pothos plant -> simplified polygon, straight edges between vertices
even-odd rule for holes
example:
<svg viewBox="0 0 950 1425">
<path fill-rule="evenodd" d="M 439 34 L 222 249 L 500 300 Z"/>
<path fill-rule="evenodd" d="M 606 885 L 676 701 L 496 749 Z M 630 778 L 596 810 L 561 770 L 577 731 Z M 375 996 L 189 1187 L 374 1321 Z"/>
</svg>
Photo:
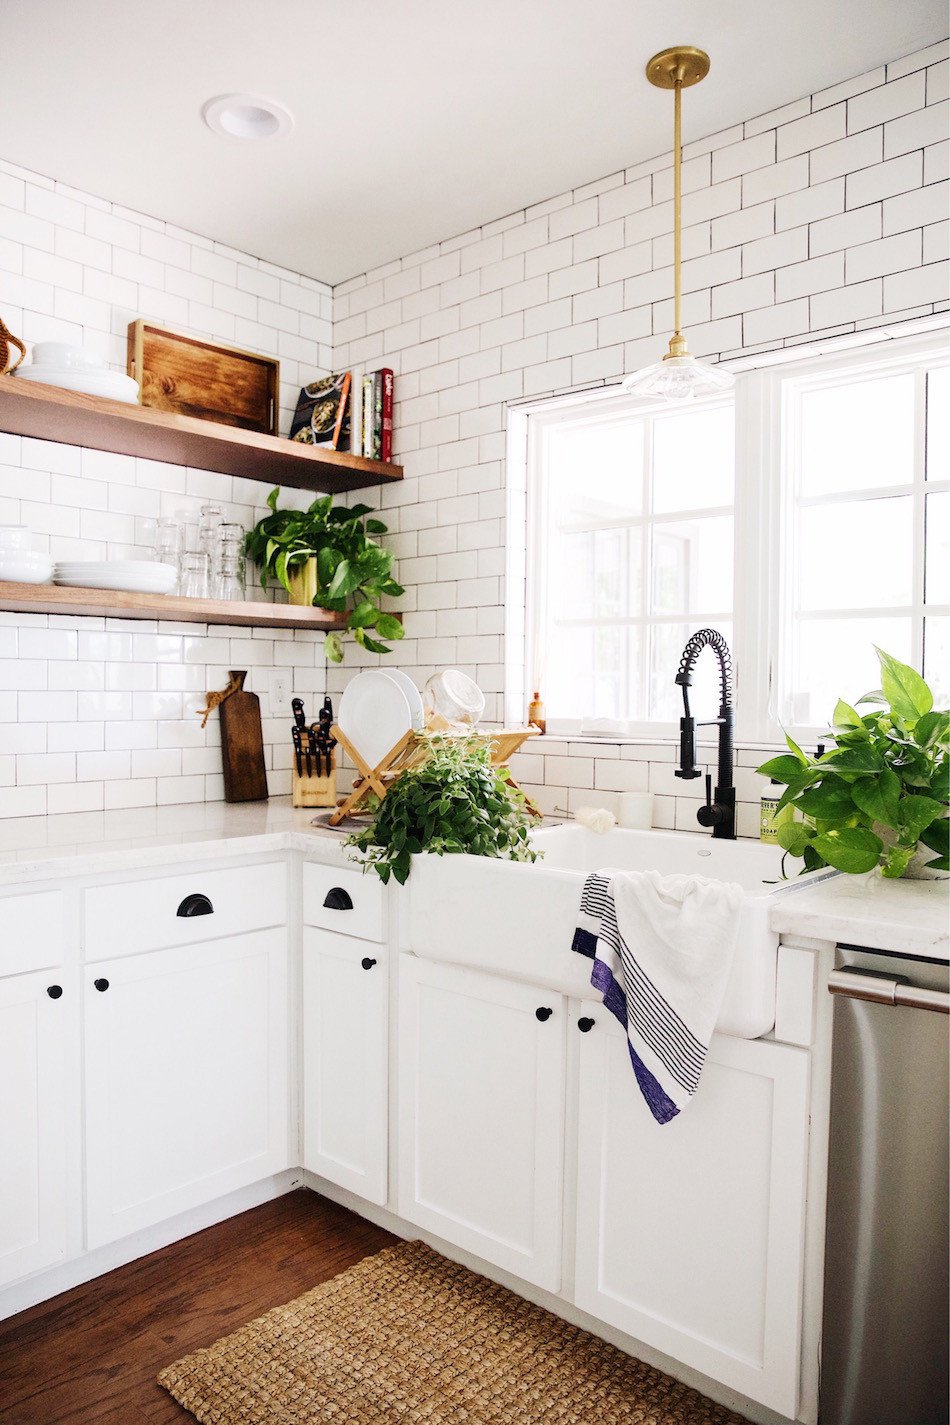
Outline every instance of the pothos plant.
<svg viewBox="0 0 950 1425">
<path fill-rule="evenodd" d="M 791 804 L 806 818 L 779 826 L 778 842 L 793 855 L 803 858 L 805 871 L 828 865 L 846 873 L 864 873 L 879 866 L 884 877 L 902 877 L 921 843 L 937 854 L 925 864 L 934 869 L 950 870 L 948 804 L 950 796 L 950 713 L 933 709 L 933 692 L 916 671 L 877 648 L 881 671 L 881 689 L 861 698 L 857 706 L 870 705 L 874 710 L 863 714 L 843 700 L 838 700 L 833 717 L 834 748 L 818 758 L 811 758 L 788 736 L 789 753 L 765 762 L 757 771 L 786 784 L 778 809 Z"/>
<path fill-rule="evenodd" d="M 529 845 L 529 830 L 542 819 L 528 807 L 524 794 L 511 783 L 506 767 L 492 767 L 490 746 L 477 736 L 459 737 L 430 733 L 425 760 L 401 774 L 377 806 L 372 823 L 345 842 L 364 853 L 366 862 L 386 884 L 391 876 L 402 885 L 409 877 L 412 855 L 425 851 L 437 854 L 466 854 L 531 862 L 539 856 Z"/>
<path fill-rule="evenodd" d="M 361 647 L 380 655 L 392 651 L 381 639 L 396 641 L 403 637 L 402 623 L 392 614 L 381 609 L 383 596 L 399 598 L 405 591 L 391 576 L 393 556 L 371 537 L 387 533 L 387 526 L 378 519 L 365 517 L 372 514 L 371 507 L 359 504 L 352 507 L 335 506 L 330 495 L 318 498 L 304 511 L 277 508 L 280 487 L 271 490 L 266 503 L 271 511 L 246 535 L 245 552 L 260 568 L 262 588 L 271 575 L 290 593 L 290 575 L 301 570 L 310 558 L 316 560 L 317 588 L 313 602 L 316 606 L 347 615 L 347 628 Z M 325 639 L 325 651 L 330 662 L 341 663 L 343 654 L 341 633 L 329 632 Z"/>
</svg>

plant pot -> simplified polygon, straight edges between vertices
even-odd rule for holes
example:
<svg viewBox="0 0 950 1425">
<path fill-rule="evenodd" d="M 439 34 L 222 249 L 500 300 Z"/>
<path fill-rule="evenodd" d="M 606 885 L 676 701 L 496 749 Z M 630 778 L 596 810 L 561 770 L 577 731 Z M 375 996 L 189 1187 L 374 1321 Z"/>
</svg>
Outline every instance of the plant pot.
<svg viewBox="0 0 950 1425">
<path fill-rule="evenodd" d="M 291 605 L 298 606 L 313 606 L 318 586 L 317 561 L 315 557 L 311 557 L 302 565 L 295 569 L 288 571 L 289 591 L 288 600 Z"/>
<path fill-rule="evenodd" d="M 922 842 L 918 842 L 917 849 L 899 879 L 912 880 L 941 880 L 947 878 L 947 873 L 928 867 L 926 863 L 936 857 L 938 853 L 927 846 Z M 880 837 L 886 848 L 890 848 L 896 842 L 896 831 L 876 822 L 873 827 L 874 833 Z"/>
</svg>

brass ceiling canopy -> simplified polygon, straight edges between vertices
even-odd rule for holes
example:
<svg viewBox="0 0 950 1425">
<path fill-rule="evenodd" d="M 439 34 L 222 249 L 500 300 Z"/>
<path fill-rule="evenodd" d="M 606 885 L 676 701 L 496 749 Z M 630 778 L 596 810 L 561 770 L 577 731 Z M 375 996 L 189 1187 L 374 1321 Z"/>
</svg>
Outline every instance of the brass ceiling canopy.
<svg viewBox="0 0 950 1425">
<path fill-rule="evenodd" d="M 645 72 L 650 83 L 659 88 L 674 91 L 674 140 L 673 161 L 674 219 L 674 333 L 662 361 L 635 373 L 623 381 L 623 388 L 635 394 L 672 400 L 681 400 L 726 389 L 733 384 L 732 375 L 724 370 L 699 364 L 691 354 L 682 330 L 681 307 L 681 250 L 682 246 L 681 193 L 682 141 L 681 134 L 682 90 L 700 82 L 710 71 L 709 55 L 694 46 L 675 46 L 658 53 L 648 61 Z"/>
<path fill-rule="evenodd" d="M 708 54 L 698 48 L 690 46 L 674 46 L 653 56 L 646 65 L 646 75 L 651 84 L 664 89 L 674 89 L 678 83 L 684 88 L 691 87 L 706 77 L 710 69 L 710 59 Z"/>
</svg>

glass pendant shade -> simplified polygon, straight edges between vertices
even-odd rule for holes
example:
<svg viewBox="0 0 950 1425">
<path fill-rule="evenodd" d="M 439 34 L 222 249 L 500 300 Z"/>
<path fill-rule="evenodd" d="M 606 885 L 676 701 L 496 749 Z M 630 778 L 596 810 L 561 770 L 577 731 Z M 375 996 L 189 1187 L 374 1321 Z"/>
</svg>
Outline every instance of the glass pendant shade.
<svg viewBox="0 0 950 1425">
<path fill-rule="evenodd" d="M 634 373 L 622 382 L 623 389 L 637 396 L 677 401 L 714 394 L 730 389 L 734 384 L 734 376 L 723 369 L 699 363 L 691 354 L 669 356 Z"/>
<path fill-rule="evenodd" d="M 710 64 L 708 54 L 692 47 L 681 46 L 656 54 L 646 66 L 647 77 L 654 86 L 674 90 L 674 183 L 674 333 L 669 343 L 669 350 L 662 360 L 638 371 L 623 380 L 622 389 L 640 397 L 659 398 L 674 402 L 713 394 L 729 389 L 734 383 L 734 377 L 727 371 L 699 363 L 689 352 L 681 321 L 682 292 L 681 275 L 681 179 L 682 157 L 681 121 L 682 90 L 702 80 L 709 71 Z"/>
</svg>

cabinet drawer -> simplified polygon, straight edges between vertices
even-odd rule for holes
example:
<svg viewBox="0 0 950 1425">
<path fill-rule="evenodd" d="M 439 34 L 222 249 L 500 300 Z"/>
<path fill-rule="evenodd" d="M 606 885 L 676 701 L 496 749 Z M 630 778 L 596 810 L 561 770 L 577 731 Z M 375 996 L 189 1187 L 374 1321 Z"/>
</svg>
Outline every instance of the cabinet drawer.
<svg viewBox="0 0 950 1425">
<path fill-rule="evenodd" d="M 375 872 L 367 873 L 308 862 L 303 865 L 303 920 L 306 925 L 333 930 L 360 938 L 382 942 L 386 936 L 384 888 Z"/>
<path fill-rule="evenodd" d="M 57 891 L 0 897 L 0 976 L 25 973 L 61 963 L 64 955 L 64 918 L 62 893 Z"/>
<path fill-rule="evenodd" d="M 287 911 L 286 868 L 282 862 L 199 872 L 91 888 L 85 892 L 84 944 L 86 957 L 118 956 L 178 945 L 185 945 L 285 924 Z"/>
</svg>

